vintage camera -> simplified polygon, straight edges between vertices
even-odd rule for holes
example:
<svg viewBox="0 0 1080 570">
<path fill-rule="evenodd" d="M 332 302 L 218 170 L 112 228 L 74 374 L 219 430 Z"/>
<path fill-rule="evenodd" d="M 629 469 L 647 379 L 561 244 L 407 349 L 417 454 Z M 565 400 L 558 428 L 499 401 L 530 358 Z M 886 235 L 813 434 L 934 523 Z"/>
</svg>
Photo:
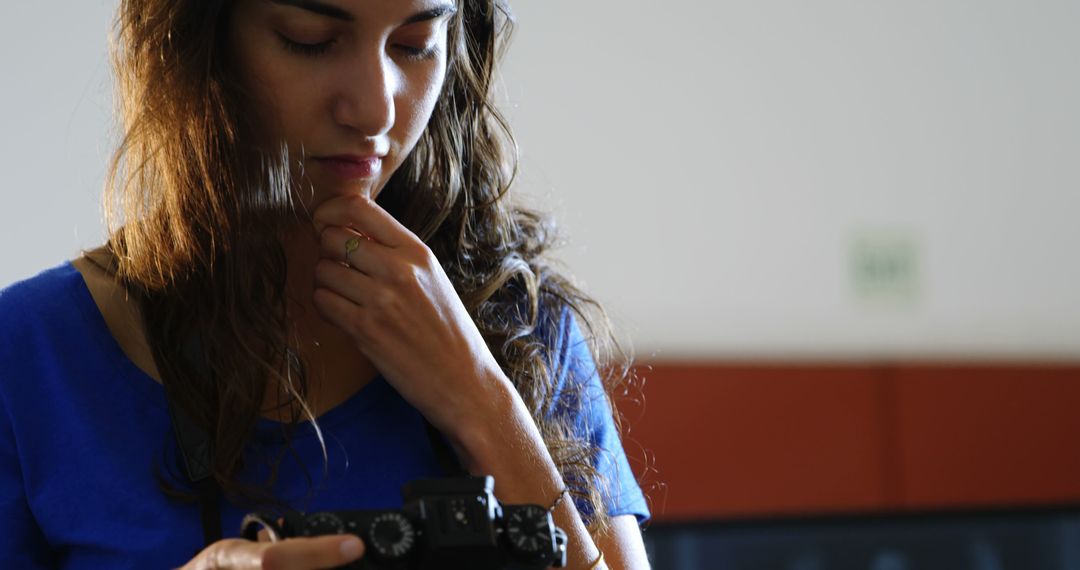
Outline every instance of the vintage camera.
<svg viewBox="0 0 1080 570">
<path fill-rule="evenodd" d="M 276 539 L 347 533 L 358 535 L 365 542 L 365 554 L 360 560 L 342 568 L 371 570 L 392 569 L 497 569 L 530 570 L 565 566 L 567 537 L 564 531 L 556 527 L 550 513 L 538 504 L 501 505 L 493 495 L 494 479 L 490 476 L 419 480 L 405 484 L 402 489 L 404 504 L 401 510 L 342 511 L 306 513 L 291 511 L 284 514 L 281 525 L 273 515 L 259 513 L 249 514 L 242 521 L 241 535 L 254 541 L 261 525 Z"/>
</svg>

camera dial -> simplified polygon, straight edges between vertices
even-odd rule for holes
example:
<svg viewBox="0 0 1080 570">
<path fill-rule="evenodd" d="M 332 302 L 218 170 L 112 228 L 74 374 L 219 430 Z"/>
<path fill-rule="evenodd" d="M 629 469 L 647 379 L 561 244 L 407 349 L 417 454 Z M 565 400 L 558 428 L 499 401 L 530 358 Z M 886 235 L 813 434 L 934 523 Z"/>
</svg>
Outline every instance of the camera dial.
<svg viewBox="0 0 1080 570">
<path fill-rule="evenodd" d="M 369 528 L 369 534 L 371 545 L 380 556 L 389 559 L 397 559 L 406 556 L 412 549 L 416 542 L 416 533 L 412 524 L 404 515 L 394 512 L 387 512 L 379 515 L 373 519 Z"/>
<path fill-rule="evenodd" d="M 507 516 L 506 528 L 509 540 L 513 546 L 521 552 L 528 555 L 537 555 L 552 549 L 552 532 L 550 519 L 546 510 L 536 505 L 520 505 L 510 510 Z"/>
<path fill-rule="evenodd" d="M 344 522 L 337 516 L 328 512 L 323 512 L 314 514 L 308 518 L 304 533 L 308 536 L 316 536 L 330 534 L 340 534 L 344 532 Z"/>
</svg>

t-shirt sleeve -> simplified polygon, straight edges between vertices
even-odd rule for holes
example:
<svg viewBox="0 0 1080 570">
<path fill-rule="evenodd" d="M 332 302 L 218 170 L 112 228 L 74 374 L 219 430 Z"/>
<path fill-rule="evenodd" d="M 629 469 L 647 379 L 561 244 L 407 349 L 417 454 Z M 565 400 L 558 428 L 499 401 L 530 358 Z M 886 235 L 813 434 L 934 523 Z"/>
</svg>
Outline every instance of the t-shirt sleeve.
<svg viewBox="0 0 1080 570">
<path fill-rule="evenodd" d="M 651 515 L 644 495 L 631 469 L 617 428 L 614 421 L 612 408 L 585 337 L 571 309 L 567 308 L 562 313 L 558 326 L 556 364 L 553 369 L 556 375 L 556 398 L 548 414 L 573 415 L 575 432 L 596 446 L 598 451 L 592 458 L 593 464 L 603 477 L 601 495 L 609 516 L 633 514 L 640 525 L 648 520 Z M 583 501 L 577 501 L 577 508 L 587 522 L 592 513 Z"/>
</svg>

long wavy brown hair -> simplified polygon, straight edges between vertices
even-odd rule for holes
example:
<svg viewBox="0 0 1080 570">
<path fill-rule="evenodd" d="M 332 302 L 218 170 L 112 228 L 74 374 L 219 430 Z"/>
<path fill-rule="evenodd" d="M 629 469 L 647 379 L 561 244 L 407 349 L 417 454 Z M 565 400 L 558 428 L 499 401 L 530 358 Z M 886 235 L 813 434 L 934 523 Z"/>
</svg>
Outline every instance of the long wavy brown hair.
<svg viewBox="0 0 1080 570">
<path fill-rule="evenodd" d="M 245 112 L 248 97 L 230 66 L 226 47 L 230 0 L 121 0 L 112 45 L 123 134 L 110 169 L 104 200 L 109 231 L 107 268 L 139 301 L 148 342 L 169 398 L 211 436 L 213 475 L 231 501 L 252 507 L 272 503 L 273 476 L 262 487 L 239 481 L 246 443 L 255 427 L 268 388 L 293 398 L 292 427 L 314 418 L 304 404 L 307 391 L 304 365 L 290 342 L 285 297 L 286 259 L 281 237 L 297 213 L 288 153 L 257 150 L 254 119 Z M 610 522 L 603 505 L 611 485 L 595 469 L 600 451 L 573 429 L 574 414 L 552 414 L 559 368 L 555 345 L 562 311 L 568 307 L 581 324 L 608 395 L 639 387 L 602 307 L 555 267 L 547 254 L 559 242 L 551 218 L 512 202 L 508 193 L 517 170 L 516 149 L 510 130 L 492 103 L 495 68 L 512 30 L 512 18 L 503 0 L 459 0 L 459 11 L 449 22 L 446 82 L 431 119 L 418 144 L 377 198 L 381 205 L 428 244 L 435 253 L 496 358 L 523 398 L 592 532 L 605 532 Z M 158 472 L 162 491 L 190 501 L 195 495 Z M 568 392 L 566 401 L 585 403 Z"/>
</svg>

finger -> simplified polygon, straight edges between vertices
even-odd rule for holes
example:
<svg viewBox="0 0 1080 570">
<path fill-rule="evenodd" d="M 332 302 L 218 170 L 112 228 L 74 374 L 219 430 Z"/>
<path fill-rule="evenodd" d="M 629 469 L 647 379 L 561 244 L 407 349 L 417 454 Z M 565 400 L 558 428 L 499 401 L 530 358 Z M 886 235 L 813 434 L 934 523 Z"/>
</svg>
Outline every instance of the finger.
<svg viewBox="0 0 1080 570">
<path fill-rule="evenodd" d="M 238 569 L 261 568 L 264 552 L 275 543 L 256 542 L 240 539 L 225 539 L 216 542 L 204 549 L 194 561 L 189 565 L 195 568 L 229 568 Z"/>
<path fill-rule="evenodd" d="M 323 259 L 318 262 L 315 269 L 315 286 L 332 292 L 357 305 L 363 305 L 366 299 L 370 299 L 372 288 L 375 284 L 371 277 L 355 269 L 348 268 L 334 261 Z"/>
<path fill-rule="evenodd" d="M 361 314 L 363 310 L 360 306 L 329 289 L 319 287 L 315 289 L 313 296 L 313 303 L 315 308 L 325 320 L 351 336 L 359 342 L 364 342 L 367 336 L 361 337 L 363 331 L 360 325 Z"/>
<path fill-rule="evenodd" d="M 262 568 L 269 570 L 309 570 L 335 568 L 349 563 L 361 557 L 364 550 L 363 542 L 355 535 L 348 534 L 303 538 L 296 538 L 276 543 L 266 548 L 261 557 Z"/>
<path fill-rule="evenodd" d="M 392 261 L 392 255 L 387 247 L 374 241 L 364 239 L 355 232 L 347 228 L 338 226 L 328 226 L 320 234 L 320 250 L 324 256 L 342 263 L 346 263 L 354 269 L 372 276 L 381 276 Z M 351 246 L 349 244 L 350 239 L 360 240 Z"/>
<path fill-rule="evenodd" d="M 361 195 L 348 195 L 333 198 L 321 204 L 313 214 L 312 219 L 317 231 L 321 233 L 325 227 L 334 225 L 352 228 L 389 247 L 398 247 L 418 240 L 413 233 L 402 225 L 391 215 L 373 200 Z"/>
</svg>

